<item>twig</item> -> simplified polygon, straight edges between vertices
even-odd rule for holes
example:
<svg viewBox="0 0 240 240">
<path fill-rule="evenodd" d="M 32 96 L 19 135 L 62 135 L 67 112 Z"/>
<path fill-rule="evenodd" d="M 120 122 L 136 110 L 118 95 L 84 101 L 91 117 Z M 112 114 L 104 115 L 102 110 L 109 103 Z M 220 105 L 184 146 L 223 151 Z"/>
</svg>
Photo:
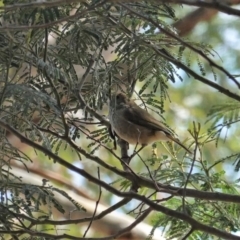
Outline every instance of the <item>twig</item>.
<svg viewBox="0 0 240 240">
<path fill-rule="evenodd" d="M 217 90 L 227 96 L 238 101 L 240 101 L 240 96 L 219 85 L 218 84 L 207 79 L 198 74 L 194 71 L 176 59 L 165 54 L 161 51 L 160 51 L 158 47 L 153 44 L 149 41 L 148 40 L 140 39 L 139 38 L 135 33 L 127 29 L 125 29 L 125 26 L 122 26 L 121 23 L 114 23 L 116 22 L 112 23 L 115 25 L 117 24 L 121 26 L 126 33 L 129 38 L 131 37 L 132 38 L 133 36 L 141 42 L 152 48 L 156 53 L 163 57 L 167 60 L 172 63 L 178 67 L 182 69 L 192 76 L 197 80 Z"/>
<path fill-rule="evenodd" d="M 160 0 L 159 2 L 164 3 L 162 2 L 168 3 L 179 4 L 183 4 L 193 6 L 215 9 L 224 13 L 237 16 L 240 16 L 240 11 L 237 9 L 232 8 L 225 4 L 220 1 L 207 2 L 207 1 L 186 0 Z M 25 8 L 47 7 L 50 7 L 59 6 L 71 3 L 78 3 L 85 2 L 85 0 L 57 0 L 53 1 L 49 1 L 49 2 L 44 1 L 29 3 L 15 3 L 11 5 L 1 6 L 0 9 L 10 11 Z M 235 0 L 233 1 L 227 1 L 231 4 L 236 4 L 240 2 Z M 124 2 L 123 0 L 120 2 Z"/>
<path fill-rule="evenodd" d="M 158 186 L 156 181 L 152 175 L 150 170 L 146 163 L 144 161 L 138 153 L 138 155 L 139 157 L 142 162 L 146 168 L 148 172 L 151 179 L 155 185 L 156 189 L 160 192 L 161 190 Z"/>
<path fill-rule="evenodd" d="M 131 197 L 135 196 L 133 192 L 128 193 L 126 192 L 123 193 L 118 191 L 114 188 L 104 182 L 97 179 L 90 174 L 86 172 L 86 171 L 71 164 L 55 154 L 48 149 L 32 141 L 20 133 L 12 127 L 0 120 L 0 126 L 4 128 L 10 132 L 22 141 L 33 148 L 38 150 L 50 157 L 63 166 L 64 166 L 70 170 L 79 174 L 91 181 L 97 184 L 104 184 L 101 186 L 117 195 L 120 194 L 121 197 Z M 175 196 L 183 196 L 183 191 L 187 197 L 202 198 L 200 199 L 223 201 L 236 203 L 240 203 L 240 196 L 238 195 L 228 194 L 216 192 L 209 192 L 192 189 L 185 189 L 168 185 L 157 183 L 158 187 L 161 188 L 161 192 L 172 194 Z M 99 164 L 109 170 L 119 175 L 120 176 L 132 181 L 133 177 L 132 174 L 121 170 L 108 164 L 104 161 L 98 157 L 90 154 L 81 148 L 75 145 L 73 145 L 75 149 L 85 156 L 86 158 L 95 162 Z M 155 184 L 150 180 L 144 177 L 137 175 L 137 180 L 139 185 L 150 188 L 156 190 Z M 139 200 L 141 201 L 143 196 L 137 195 Z"/>
<path fill-rule="evenodd" d="M 69 4 L 76 3 L 84 2 L 85 0 L 55 0 L 47 2 L 45 1 L 34 2 L 26 3 L 15 3 L 11 5 L 1 6 L 0 9 L 2 10 L 9 11 L 26 8 L 30 8 L 45 7 L 51 7 L 63 5 Z"/>
<path fill-rule="evenodd" d="M 194 232 L 194 228 L 192 226 L 190 230 L 181 240 L 185 240 L 189 239 L 190 235 Z"/>
<path fill-rule="evenodd" d="M 79 83 L 77 91 L 79 91 L 81 95 L 81 91 L 84 84 L 88 76 L 93 65 L 95 61 L 94 62 L 93 56 L 92 56 L 89 61 L 89 63 L 85 72 L 82 77 L 82 78 L 79 82 Z"/>
<path fill-rule="evenodd" d="M 96 204 L 95 209 L 93 213 L 92 218 L 83 236 L 84 237 L 86 237 L 86 235 L 90 228 L 95 217 L 98 205 L 100 201 L 102 193 L 101 186 L 100 184 L 99 187 L 99 196 L 97 202 L 96 200 Z M 98 178 L 100 181 L 100 171 L 98 166 L 97 170 L 98 174 Z"/>
<path fill-rule="evenodd" d="M 43 61 L 46 62 L 47 58 L 48 43 L 48 30 L 49 29 L 45 28 L 45 45 L 44 50 Z"/>
<path fill-rule="evenodd" d="M 210 59 L 207 55 L 203 53 L 201 49 L 197 49 L 197 48 L 191 45 L 184 41 L 175 34 L 169 31 L 162 27 L 158 23 L 154 21 L 150 18 L 140 13 L 135 11 L 129 7 L 125 4 L 119 3 L 119 5 L 123 7 L 135 15 L 151 23 L 156 27 L 162 32 L 176 40 L 180 43 L 192 50 L 201 56 L 206 60 L 207 60 L 210 65 L 216 68 L 224 73 L 240 88 L 240 84 L 227 70 L 220 66 Z"/>
<path fill-rule="evenodd" d="M 108 127 L 110 126 L 110 124 L 108 120 L 98 113 L 92 108 L 87 104 L 80 93 L 78 93 L 77 97 L 79 101 L 84 107 L 84 109 L 100 121 L 101 123 L 102 124 Z"/>
<path fill-rule="evenodd" d="M 200 124 L 198 124 L 198 128 L 197 129 L 194 122 L 193 125 L 194 123 L 193 135 L 196 145 L 195 143 L 194 155 L 191 165 L 189 172 L 187 176 L 187 178 L 184 186 L 184 190 L 186 190 L 188 182 L 190 178 L 191 174 L 193 170 L 194 165 L 196 160 L 196 156 L 198 147 L 198 137 L 200 130 Z M 182 199 L 182 203 L 183 211 L 185 212 L 186 208 L 185 210 L 185 202 L 186 192 L 185 192 Z"/>
<path fill-rule="evenodd" d="M 101 1 L 103 2 L 98 2 L 98 3 L 91 6 L 89 8 L 70 16 L 64 17 L 58 20 L 50 22 L 51 23 L 35 25 L 29 26 L 30 25 L 20 26 L 12 25 L 8 26 L 0 27 L 0 31 L 13 31 L 18 30 L 22 31 L 26 30 L 33 29 L 49 28 L 62 22 L 67 21 L 65 22 L 78 18 L 83 17 L 83 16 L 96 8 L 101 6 L 105 4 L 106 0 Z"/>
<path fill-rule="evenodd" d="M 143 221 L 151 212 L 152 210 L 150 206 L 145 212 L 141 215 L 131 224 L 127 227 L 121 230 L 116 234 L 112 236 L 109 236 L 113 238 L 108 238 L 110 239 L 118 237 L 122 237 L 120 236 L 128 232 L 133 229 L 136 225 Z"/>
<path fill-rule="evenodd" d="M 128 214 L 133 213 L 134 215 L 135 210 L 139 209 L 137 208 L 142 208 L 144 204 L 142 201 L 141 203 L 140 203 L 134 208 L 127 213 Z M 154 191 L 154 192 L 150 194 L 147 198 L 149 198 L 153 196 L 153 195 L 157 193 L 157 191 Z"/>
<path fill-rule="evenodd" d="M 215 9 L 221 12 L 231 15 L 240 16 L 240 10 L 229 7 L 226 3 L 232 2 L 230 1 L 228 1 L 226 2 L 221 0 L 217 1 L 210 1 L 212 2 L 207 1 L 189 0 L 160 0 L 160 2 L 172 3 L 189 5 L 190 6 L 194 6 L 206 8 L 210 8 Z M 232 1 L 235 4 L 240 3 L 240 1 L 235 1 Z"/>
<path fill-rule="evenodd" d="M 64 133 L 65 136 L 68 136 L 69 130 L 69 128 L 65 119 L 64 113 L 63 112 L 61 108 L 61 102 L 59 94 L 56 88 L 53 83 L 51 78 L 48 75 L 47 71 L 43 71 L 46 73 L 44 75 L 48 81 L 53 90 L 60 112 L 62 123 L 64 127 L 65 132 Z"/>
<path fill-rule="evenodd" d="M 89 217 L 77 219 L 62 220 L 58 220 L 42 219 L 41 220 L 35 219 L 26 215 L 27 214 L 15 213 L 15 216 L 21 218 L 19 219 L 24 219 L 32 223 L 31 224 L 29 227 L 29 228 L 35 225 L 51 224 L 52 225 L 60 225 L 75 224 L 84 223 L 88 222 L 92 220 L 94 221 L 102 219 L 104 217 L 110 213 L 118 209 L 132 200 L 129 198 L 125 198 L 123 199 L 117 203 L 103 211 L 99 214 L 93 217 Z"/>
<path fill-rule="evenodd" d="M 161 212 L 169 216 L 179 219 L 188 223 L 196 230 L 200 230 L 219 237 L 229 239 L 235 240 L 235 239 L 239 240 L 240 237 L 223 231 L 199 222 L 190 216 L 181 212 L 176 211 L 155 203 L 149 199 L 132 191 L 128 192 L 123 192 L 119 191 L 111 186 L 105 182 L 93 176 L 84 170 L 77 167 L 69 163 L 49 150 L 38 144 L 28 139 L 19 133 L 14 129 L 0 120 L 0 126 L 1 126 L 12 133 L 16 136 L 22 141 L 38 150 L 42 152 L 60 164 L 77 173 L 84 177 L 90 181 L 102 187 L 108 191 L 118 196 L 128 198 L 132 198 L 137 200 L 142 201 L 154 210 Z M 11 234 L 21 234 L 30 232 L 31 236 L 38 235 L 43 236 L 44 233 L 36 232 L 28 230 L 23 231 L 12 231 Z M 215 198 L 219 201 L 221 197 L 226 196 L 236 199 L 236 196 L 227 194 L 211 193 L 212 197 L 214 194 L 219 198 Z M 203 192 L 202 197 L 206 197 L 210 193 L 206 192 Z M 115 168 L 111 169 L 120 173 L 122 172 Z M 185 196 L 187 194 L 187 189 L 183 189 Z M 90 159 L 97 158 L 89 154 Z M 0 233 L 8 233 L 8 231 L 0 231 Z M 126 173 L 124 174 L 126 177 L 130 175 Z M 140 182 L 141 178 L 136 179 Z M 201 193 L 201 191 L 195 191 L 196 192 Z M 239 201 L 240 196 L 237 196 Z M 47 234 L 46 236 L 51 236 Z M 76 239 L 75 237 L 71 239 Z"/>
</svg>

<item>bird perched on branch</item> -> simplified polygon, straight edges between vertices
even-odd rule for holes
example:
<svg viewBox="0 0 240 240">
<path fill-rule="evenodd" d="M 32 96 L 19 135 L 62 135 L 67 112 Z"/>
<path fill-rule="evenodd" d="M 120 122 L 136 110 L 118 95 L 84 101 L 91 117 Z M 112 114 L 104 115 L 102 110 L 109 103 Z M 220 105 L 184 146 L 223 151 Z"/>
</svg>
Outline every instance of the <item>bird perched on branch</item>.
<svg viewBox="0 0 240 240">
<path fill-rule="evenodd" d="M 124 140 L 130 144 L 140 144 L 144 146 L 157 141 L 173 141 L 179 145 L 183 148 L 189 153 L 192 152 L 180 142 L 162 123 L 157 120 L 146 111 L 138 106 L 134 101 L 128 98 L 125 94 L 121 93 L 116 94 L 112 95 L 109 106 L 109 117 L 111 125 L 111 130 L 117 134 L 120 138 Z"/>
</svg>

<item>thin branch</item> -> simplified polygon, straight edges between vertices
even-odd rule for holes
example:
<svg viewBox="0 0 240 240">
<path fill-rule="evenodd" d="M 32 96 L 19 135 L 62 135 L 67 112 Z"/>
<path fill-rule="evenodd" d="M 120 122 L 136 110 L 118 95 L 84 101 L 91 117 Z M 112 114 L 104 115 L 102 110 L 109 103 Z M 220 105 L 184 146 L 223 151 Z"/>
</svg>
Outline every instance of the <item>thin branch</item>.
<svg viewBox="0 0 240 240">
<path fill-rule="evenodd" d="M 108 238 L 110 239 L 118 237 L 120 237 L 124 234 L 132 230 L 135 226 L 141 222 L 151 213 L 152 209 L 150 207 L 141 215 L 131 224 L 127 227 L 121 230 L 116 234 L 112 235 L 114 236 L 108 236 L 113 238 Z"/>
<path fill-rule="evenodd" d="M 13 128 L 5 123 L 0 121 L 1 126 L 15 135 L 20 138 L 20 140 L 45 154 L 60 164 L 77 173 L 84 177 L 90 181 L 102 187 L 108 191 L 118 196 L 128 198 L 132 198 L 143 202 L 154 210 L 161 212 L 169 216 L 179 219 L 188 223 L 196 230 L 200 230 L 219 237 L 235 240 L 235 239 L 239 240 L 240 237 L 222 231 L 210 226 L 201 223 L 189 216 L 181 212 L 176 211 L 165 207 L 153 202 L 149 199 L 132 191 L 128 192 L 123 192 L 119 191 L 111 186 L 105 182 L 93 176 L 84 170 L 77 167 L 69 163 L 60 157 L 56 155 L 49 150 L 38 144 L 26 138 Z M 221 196 L 214 200 L 221 200 L 220 197 L 227 196 L 229 198 L 233 198 L 237 199 L 235 195 L 224 194 L 203 192 L 202 199 L 206 199 L 203 197 L 210 194 L 213 195 Z M 185 195 L 187 196 L 188 191 L 191 191 L 191 189 L 187 190 L 188 189 L 183 189 Z M 122 174 L 122 171 L 118 170 L 118 172 L 125 176 L 129 176 L 129 173 Z M 138 180 L 138 184 L 141 184 L 141 179 L 139 176 Z M 31 231 L 29 231 L 33 234 L 41 234 L 43 233 L 38 233 Z M 91 159 L 96 158 L 96 157 L 89 154 Z M 0 233 L 7 233 L 7 231 L 0 231 Z M 14 231 L 13 234 L 17 232 L 24 233 L 21 231 Z M 194 190 L 199 194 L 201 191 Z M 115 168 L 111 168 L 115 171 L 118 169 Z M 151 185 L 155 184 L 150 181 Z M 240 196 L 238 196 L 238 203 L 239 201 Z M 48 234 L 43 236 L 49 236 Z M 76 239 L 75 237 L 70 239 Z"/>
<path fill-rule="evenodd" d="M 160 50 L 158 46 L 154 45 L 153 43 L 148 40 L 140 39 L 139 38 L 134 32 L 132 32 L 125 28 L 125 26 L 122 26 L 120 22 L 114 22 L 112 19 L 111 23 L 115 25 L 121 26 L 121 28 L 125 31 L 126 35 L 127 36 L 132 39 L 133 37 L 137 39 L 141 42 L 147 46 L 151 48 L 158 54 L 167 60 L 172 63 L 179 68 L 180 68 L 192 76 L 197 80 L 217 90 L 227 96 L 238 101 L 240 101 L 240 96 L 232 92 L 218 84 L 205 78 L 198 74 L 187 66 L 176 59 L 166 54 L 162 51 Z M 118 5 L 122 5 L 124 4 L 120 4 Z M 135 11 L 132 12 L 136 13 Z M 140 15 L 141 17 L 143 16 L 141 15 Z"/>
<path fill-rule="evenodd" d="M 47 71 L 43 71 L 46 73 L 44 75 L 48 81 L 50 85 L 53 90 L 57 103 L 57 105 L 60 111 L 62 123 L 64 127 L 64 135 L 67 136 L 68 136 L 69 130 L 69 128 L 65 119 L 64 113 L 63 112 L 61 108 L 61 102 L 59 94 L 53 82 L 52 81 L 52 80 L 48 75 Z"/>
<path fill-rule="evenodd" d="M 149 215 L 152 210 L 151 208 L 148 208 L 142 215 L 138 217 L 135 221 L 125 228 L 122 229 L 117 232 L 117 233 L 110 236 L 105 237 L 101 238 L 87 238 L 88 240 L 90 239 L 95 240 L 99 239 L 104 240 L 110 240 L 119 237 L 124 234 L 132 230 L 135 226 L 141 222 Z M 84 234 L 82 238 L 77 238 L 70 235 L 64 234 L 59 238 L 59 234 L 57 237 L 56 235 L 52 238 L 54 239 L 62 239 L 62 236 L 65 236 L 64 239 L 86 239 Z M 32 230 L 29 230 L 25 228 L 26 231 L 25 232 L 30 233 L 30 235 L 31 235 L 30 231 L 32 231 L 33 235 L 36 236 L 42 236 L 41 234 L 39 235 L 38 232 L 35 232 Z M 18 217 L 23 216 L 23 219 L 31 220 L 32 219 L 23 214 L 16 214 Z M 18 233 L 15 232 L 19 232 L 18 234 L 23 234 L 25 230 L 22 230 L 21 233 L 19 231 L 13 231 L 15 235 L 16 234 Z M 53 235 L 47 234 L 43 236 L 53 236 Z M 39 222 L 45 222 L 45 220 L 41 221 Z M 0 231 L 1 234 L 4 231 Z M 10 232 L 10 229 L 9 230 Z"/>
<path fill-rule="evenodd" d="M 195 141 L 195 146 L 194 150 L 193 157 L 190 169 L 188 174 L 187 177 L 184 188 L 184 190 L 186 190 L 188 182 L 192 173 L 194 165 L 196 160 L 196 156 L 198 147 L 198 137 L 200 130 L 200 124 L 198 124 L 198 126 L 197 130 L 194 122 L 193 136 Z M 184 212 L 185 212 L 186 208 L 185 210 L 185 199 L 186 195 L 184 193 L 183 200 L 183 204 L 182 204 Z"/>
<path fill-rule="evenodd" d="M 49 29 L 45 28 L 45 43 L 44 50 L 43 61 L 46 62 L 47 58 L 48 43 L 48 30 Z"/>
<path fill-rule="evenodd" d="M 94 211 L 90 222 L 83 236 L 84 237 L 86 237 L 86 235 L 90 228 L 95 217 L 98 205 L 100 201 L 102 193 L 101 186 L 100 184 L 99 186 L 99 196 L 97 202 L 96 200 L 96 205 Z M 100 175 L 99 166 L 97 169 L 98 174 L 98 178 L 100 181 Z"/>
<path fill-rule="evenodd" d="M 16 31 L 14 30 L 25 31 L 31 29 L 35 29 L 48 28 L 52 27 L 55 25 L 72 20 L 82 17 L 87 14 L 91 11 L 95 10 L 94 9 L 103 5 L 106 3 L 106 0 L 103 0 L 89 7 L 89 8 L 70 16 L 67 16 L 55 21 L 50 22 L 45 24 L 34 25 L 28 26 L 30 25 L 20 26 L 14 25 L 10 25 L 2 27 L 0 27 L 0 31 Z"/>
<path fill-rule="evenodd" d="M 92 56 L 89 61 L 89 63 L 85 72 L 82 77 L 82 78 L 79 82 L 78 88 L 77 91 L 81 92 L 83 86 L 88 76 L 93 65 L 95 61 L 94 62 L 93 56 Z"/>
<path fill-rule="evenodd" d="M 111 149 L 105 145 L 103 144 L 99 141 L 92 137 L 87 133 L 85 132 L 81 129 L 74 125 L 76 127 L 90 139 L 98 143 L 99 143 L 99 145 L 103 147 L 113 155 L 111 156 L 113 156 L 120 161 L 124 169 L 130 172 L 136 177 L 138 176 L 135 173 L 123 159 L 117 156 L 117 154 Z M 77 151 L 78 151 L 82 152 L 80 150 L 70 138 L 62 135 L 60 135 L 57 133 L 48 129 L 47 129 L 40 127 L 36 126 L 37 129 L 43 132 L 49 133 L 57 138 L 67 141 L 67 143 Z"/>
<path fill-rule="evenodd" d="M 190 231 L 180 240 L 185 240 L 189 239 L 190 235 L 194 232 L 194 228 L 191 227 Z"/>
<path fill-rule="evenodd" d="M 201 8 L 199 8 L 189 13 L 185 16 L 174 23 L 172 25 L 177 31 L 179 36 L 184 36 L 186 35 L 194 29 L 194 28 L 199 22 L 204 21 L 209 22 L 218 12 L 217 10 L 211 9 Z"/>
<path fill-rule="evenodd" d="M 119 196 L 127 196 L 130 198 L 134 198 L 141 201 L 145 202 L 146 204 L 150 206 L 151 210 L 155 210 L 163 213 L 167 215 L 184 221 L 190 224 L 194 229 L 194 230 L 198 230 L 206 232 L 222 238 L 230 239 L 235 240 L 239 240 L 240 238 L 240 237 L 226 232 L 224 232 L 215 228 L 201 223 L 197 221 L 191 217 L 181 212 L 176 211 L 165 207 L 155 203 L 143 196 L 137 194 L 133 192 L 120 192 L 116 190 L 107 184 L 103 184 L 103 182 L 96 178 L 92 176 L 92 179 L 95 179 L 97 183 L 109 191 Z M 19 234 L 28 233 L 32 235 L 30 236 L 52 236 L 49 234 L 42 235 L 42 233 L 31 230 L 25 229 L 26 230 L 18 231 L 12 231 L 12 234 Z M 66 238 L 73 239 L 84 239 L 82 238 L 75 238 L 75 237 L 64 234 L 59 238 L 57 238 L 61 236 L 56 236 L 55 239 L 59 239 L 63 238 L 64 235 L 66 240 Z M 8 233 L 8 231 L 0 231 L 0 234 Z M 99 239 L 109 239 L 107 238 L 96 238 Z M 95 238 L 87 238 L 90 239 L 97 239 Z"/>
<path fill-rule="evenodd" d="M 35 8 L 40 7 L 38 8 L 45 7 L 52 7 L 57 6 L 70 4 L 75 3 L 85 2 L 85 0 L 56 0 L 54 1 L 48 1 L 50 2 L 42 1 L 38 1 L 27 3 L 15 3 L 11 5 L 1 6 L 0 9 L 2 10 L 9 11 L 26 8 Z"/>
<path fill-rule="evenodd" d="M 80 93 L 77 95 L 78 101 L 79 99 L 80 104 L 82 104 L 87 112 L 88 112 L 100 121 L 101 123 L 102 124 L 108 127 L 110 126 L 110 122 L 108 120 L 98 113 L 86 103 L 81 94 Z"/>
<path fill-rule="evenodd" d="M 177 60 L 173 58 L 171 58 L 165 55 L 158 50 L 158 48 L 152 45 L 152 47 L 157 53 L 165 58 L 188 73 L 194 77 L 197 80 L 201 82 L 205 83 L 205 84 L 210 86 L 227 96 L 238 101 L 240 101 L 240 96 L 219 85 L 214 82 L 211 81 L 201 76 L 192 70 L 182 63 Z"/>
<path fill-rule="evenodd" d="M 161 192 L 169 193 L 175 196 L 183 196 L 185 193 L 187 197 L 202 198 L 200 199 L 211 200 L 224 201 L 229 202 L 240 203 L 240 196 L 236 195 L 221 193 L 215 192 L 217 193 L 203 191 L 192 189 L 187 189 L 175 187 L 158 183 L 157 185 L 159 189 L 156 189 L 155 184 L 150 180 L 144 177 L 136 175 L 132 176 L 132 174 L 121 170 L 108 164 L 104 161 L 99 158 L 88 153 L 84 150 L 76 146 L 75 148 L 88 159 L 93 161 L 99 164 L 109 170 L 131 181 L 137 177 L 138 184 L 141 186 L 147 187 L 152 189 L 157 190 L 161 189 Z M 104 188 L 117 195 L 120 194 L 117 190 L 104 182 L 97 179 L 88 173 L 86 171 L 71 164 L 44 147 L 30 140 L 21 134 L 16 130 L 7 124 L 0 120 L 0 126 L 1 126 L 13 134 L 17 137 L 23 142 L 32 147 L 42 152 L 47 155 L 55 161 L 69 169 L 81 175 L 94 183 L 99 184 L 101 183 Z M 131 192 L 133 195 L 125 193 L 121 193 L 122 194 L 119 196 L 124 197 L 131 197 L 135 196 L 133 192 Z M 142 201 L 142 198 L 135 198 Z"/>
<path fill-rule="evenodd" d="M 11 161 L 11 166 L 13 166 L 19 169 L 25 170 L 27 169 L 29 173 L 30 172 L 42 177 L 42 178 L 50 180 L 52 182 L 56 182 L 56 183 L 64 186 L 68 189 L 71 190 L 76 193 L 80 196 L 82 196 L 87 199 L 92 199 L 89 195 L 85 194 L 87 193 L 87 189 L 82 189 L 83 187 L 80 188 L 72 184 L 72 182 L 61 174 L 56 172 L 50 171 L 47 168 L 43 169 L 38 166 L 33 167 L 29 165 L 26 167 L 25 165 L 24 162 L 21 162 L 24 166 L 20 165 L 14 161 Z"/>
<path fill-rule="evenodd" d="M 215 16 L 216 16 L 219 11 L 217 9 L 213 8 L 205 8 L 201 7 L 203 8 L 199 8 L 191 12 L 182 18 L 178 20 L 172 25 L 178 32 L 180 36 L 183 36 L 188 34 L 198 23 L 202 21 L 209 22 Z M 240 4 L 240 0 L 229 0 L 227 1 L 228 5 Z M 168 2 L 170 1 L 166 1 L 164 2 Z"/>
<path fill-rule="evenodd" d="M 31 224 L 29 228 L 35 225 L 51 224 L 52 225 L 63 225 L 74 224 L 85 223 L 91 221 L 95 221 L 99 220 L 103 218 L 107 215 L 123 206 L 132 200 L 129 198 L 124 198 L 112 206 L 103 211 L 99 214 L 93 217 L 89 217 L 78 219 L 61 220 L 57 220 L 41 219 L 42 220 L 35 219 L 30 217 L 25 214 L 17 213 L 15 213 L 16 217 L 27 220 L 27 221 L 31 222 Z"/>
<path fill-rule="evenodd" d="M 130 12 L 139 17 L 151 23 L 161 31 L 159 32 L 162 32 L 166 34 L 168 36 L 174 39 L 180 43 L 187 47 L 198 54 L 206 60 L 212 66 L 224 73 L 240 88 L 240 83 L 225 69 L 217 64 L 213 61 L 205 54 L 203 52 L 201 49 L 197 49 L 197 48 L 184 41 L 175 34 L 174 33 L 167 30 L 163 27 L 161 27 L 158 23 L 154 21 L 150 18 L 140 13 L 135 11 L 129 7 L 125 4 L 121 4 L 121 2 L 119 5 L 126 9 Z"/>
<path fill-rule="evenodd" d="M 139 154 L 138 155 L 139 157 L 142 162 L 146 168 L 147 170 L 151 180 L 152 180 L 155 185 L 156 189 L 160 192 L 161 192 L 161 189 L 159 189 L 156 181 L 152 175 L 150 170 L 146 163 L 145 162 Z"/>
<path fill-rule="evenodd" d="M 152 2 L 169 3 L 178 4 L 183 4 L 191 6 L 202 7 L 206 8 L 215 9 L 221 12 L 232 15 L 239 16 L 240 16 L 240 11 L 237 9 L 232 8 L 228 6 L 229 5 L 237 4 L 240 3 L 240 1 L 236 0 L 232 0 L 227 2 L 229 4 L 227 5 L 225 2 L 221 2 L 221 0 L 217 1 L 210 1 L 212 2 L 207 1 L 187 0 L 162 0 L 154 1 L 152 0 Z M 70 4 L 74 3 L 78 3 L 85 2 L 85 0 L 57 0 L 53 1 L 48 1 L 50 2 L 42 1 L 30 3 L 16 3 L 11 5 L 1 6 L 0 9 L 7 11 L 11 11 L 19 9 L 28 8 L 47 7 L 45 8 Z M 127 0 L 120 0 L 117 2 L 127 2 Z"/>
<path fill-rule="evenodd" d="M 142 211 L 140 209 L 142 206 L 143 208 L 144 203 L 142 202 L 141 201 L 138 205 L 129 211 L 128 210 L 127 214 L 132 214 L 130 213 L 136 214 L 138 209 L 140 210 L 138 212 Z M 156 191 L 154 192 L 147 196 L 149 197 L 146 198 L 149 198 L 153 196 L 155 193 L 156 195 Z"/>
<path fill-rule="evenodd" d="M 229 7 L 227 4 L 229 1 L 217 0 L 219 1 L 207 1 L 201 0 L 203 1 L 195 0 L 159 0 L 159 2 L 171 3 L 179 4 L 183 4 L 191 6 L 201 7 L 215 9 L 219 11 L 227 14 L 236 16 L 240 16 L 240 10 Z M 236 4 L 240 3 L 240 1 L 236 0 L 232 1 L 230 1 L 231 4 Z"/>
</svg>

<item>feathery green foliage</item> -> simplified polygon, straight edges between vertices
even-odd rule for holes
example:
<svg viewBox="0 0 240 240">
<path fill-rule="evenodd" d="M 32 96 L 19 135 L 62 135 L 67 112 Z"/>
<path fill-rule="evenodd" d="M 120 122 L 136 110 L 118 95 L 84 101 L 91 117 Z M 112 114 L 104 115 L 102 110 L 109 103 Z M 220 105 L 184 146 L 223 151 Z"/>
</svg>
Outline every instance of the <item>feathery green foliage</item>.
<svg viewBox="0 0 240 240">
<path fill-rule="evenodd" d="M 210 43 L 203 42 L 180 37 L 173 24 L 178 19 L 178 13 L 172 5 L 155 1 L 118 2 L 110 1 L 49 1 L 37 2 L 5 0 L 0 13 L 1 18 L 0 35 L 0 105 L 1 115 L 0 124 L 1 194 L 0 213 L 0 234 L 2 238 L 11 236 L 15 239 L 28 238 L 29 230 L 34 231 L 36 239 L 44 232 L 44 239 L 55 239 L 59 219 L 64 219 L 67 226 L 72 209 L 67 211 L 57 196 L 62 196 L 78 210 L 85 211 L 85 207 L 58 186 L 46 185 L 38 186 L 32 183 L 25 183 L 16 171 L 12 170 L 12 161 L 28 170 L 30 162 L 37 158 L 39 171 L 51 170 L 65 176 L 72 175 L 79 188 L 85 184 L 90 193 L 99 193 L 96 210 L 103 195 L 105 203 L 113 205 L 114 196 L 121 196 L 117 191 L 130 193 L 129 188 L 138 182 L 145 181 L 139 189 L 138 197 L 148 197 L 151 201 L 206 225 L 230 233 L 239 230 L 238 216 L 239 208 L 236 202 L 224 202 L 188 196 L 186 192 L 178 195 L 175 191 L 166 190 L 168 185 L 184 189 L 193 189 L 199 192 L 216 192 L 238 195 L 238 180 L 228 181 L 223 164 L 235 164 L 235 170 L 239 170 L 239 150 L 226 156 L 213 153 L 204 155 L 204 151 L 212 152 L 212 141 L 220 142 L 222 138 L 221 132 L 239 121 L 239 99 L 232 86 L 237 80 L 226 71 L 211 60 L 215 53 Z M 138 97 L 142 102 L 142 106 L 166 122 L 163 113 L 175 112 L 174 107 L 167 106 L 172 100 L 180 111 L 168 116 L 173 129 L 180 129 L 182 122 L 180 110 L 182 109 L 189 125 L 192 121 L 183 105 L 186 96 L 201 90 L 200 84 L 209 85 L 225 94 L 223 102 L 216 100 L 213 105 L 206 95 L 202 94 L 209 101 L 207 105 L 210 110 L 205 123 L 211 126 L 202 130 L 194 125 L 184 144 L 191 146 L 194 155 L 188 156 L 180 148 L 165 144 L 157 148 L 153 147 L 151 157 L 149 153 L 136 155 L 134 161 L 138 159 L 136 170 L 112 150 L 113 143 L 109 135 L 109 123 L 106 117 L 106 105 L 111 93 L 120 90 Z M 183 237 L 194 227 L 179 217 L 164 213 L 153 208 L 152 229 L 148 239 L 153 239 L 154 232 L 161 228 L 163 235 L 170 239 Z M 142 214 L 150 205 L 143 201 L 139 204 L 140 199 L 132 197 L 134 208 L 130 205 L 125 206 L 125 212 L 130 212 L 134 217 Z M 188 239 L 209 239 L 214 235 L 197 227 L 189 234 Z M 187 82 L 183 72 L 190 78 L 187 84 L 192 86 L 178 98 L 171 92 L 182 90 L 178 85 Z M 16 146 L 10 136 L 16 136 L 31 149 L 25 152 Z M 56 232 L 46 231 L 41 222 L 46 220 L 47 228 L 54 225 Z M 228 77 L 230 84 L 221 84 L 222 75 Z M 120 174 L 118 168 L 121 164 L 129 169 Z M 97 211 L 93 211 L 91 220 L 87 219 L 90 228 Z M 64 239 L 75 238 L 71 232 Z M 115 188 L 115 192 L 107 190 L 107 186 Z M 83 236 L 81 227 L 76 236 Z M 100 170 L 95 168 L 94 164 L 101 166 Z M 158 193 L 164 196 L 159 200 Z M 164 153 L 156 152 L 160 148 Z M 165 197 L 165 193 L 173 195 Z M 47 162 L 50 158 L 54 163 Z"/>
</svg>

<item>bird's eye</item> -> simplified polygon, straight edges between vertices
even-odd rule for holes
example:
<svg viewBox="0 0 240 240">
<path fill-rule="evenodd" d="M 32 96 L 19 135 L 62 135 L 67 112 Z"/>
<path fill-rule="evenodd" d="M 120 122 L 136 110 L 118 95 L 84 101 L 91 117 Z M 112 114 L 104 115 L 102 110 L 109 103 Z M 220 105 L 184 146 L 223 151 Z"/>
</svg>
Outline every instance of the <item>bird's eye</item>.
<svg viewBox="0 0 240 240">
<path fill-rule="evenodd" d="M 120 99 L 120 95 L 118 94 L 116 97 L 117 101 L 118 100 Z"/>
</svg>

